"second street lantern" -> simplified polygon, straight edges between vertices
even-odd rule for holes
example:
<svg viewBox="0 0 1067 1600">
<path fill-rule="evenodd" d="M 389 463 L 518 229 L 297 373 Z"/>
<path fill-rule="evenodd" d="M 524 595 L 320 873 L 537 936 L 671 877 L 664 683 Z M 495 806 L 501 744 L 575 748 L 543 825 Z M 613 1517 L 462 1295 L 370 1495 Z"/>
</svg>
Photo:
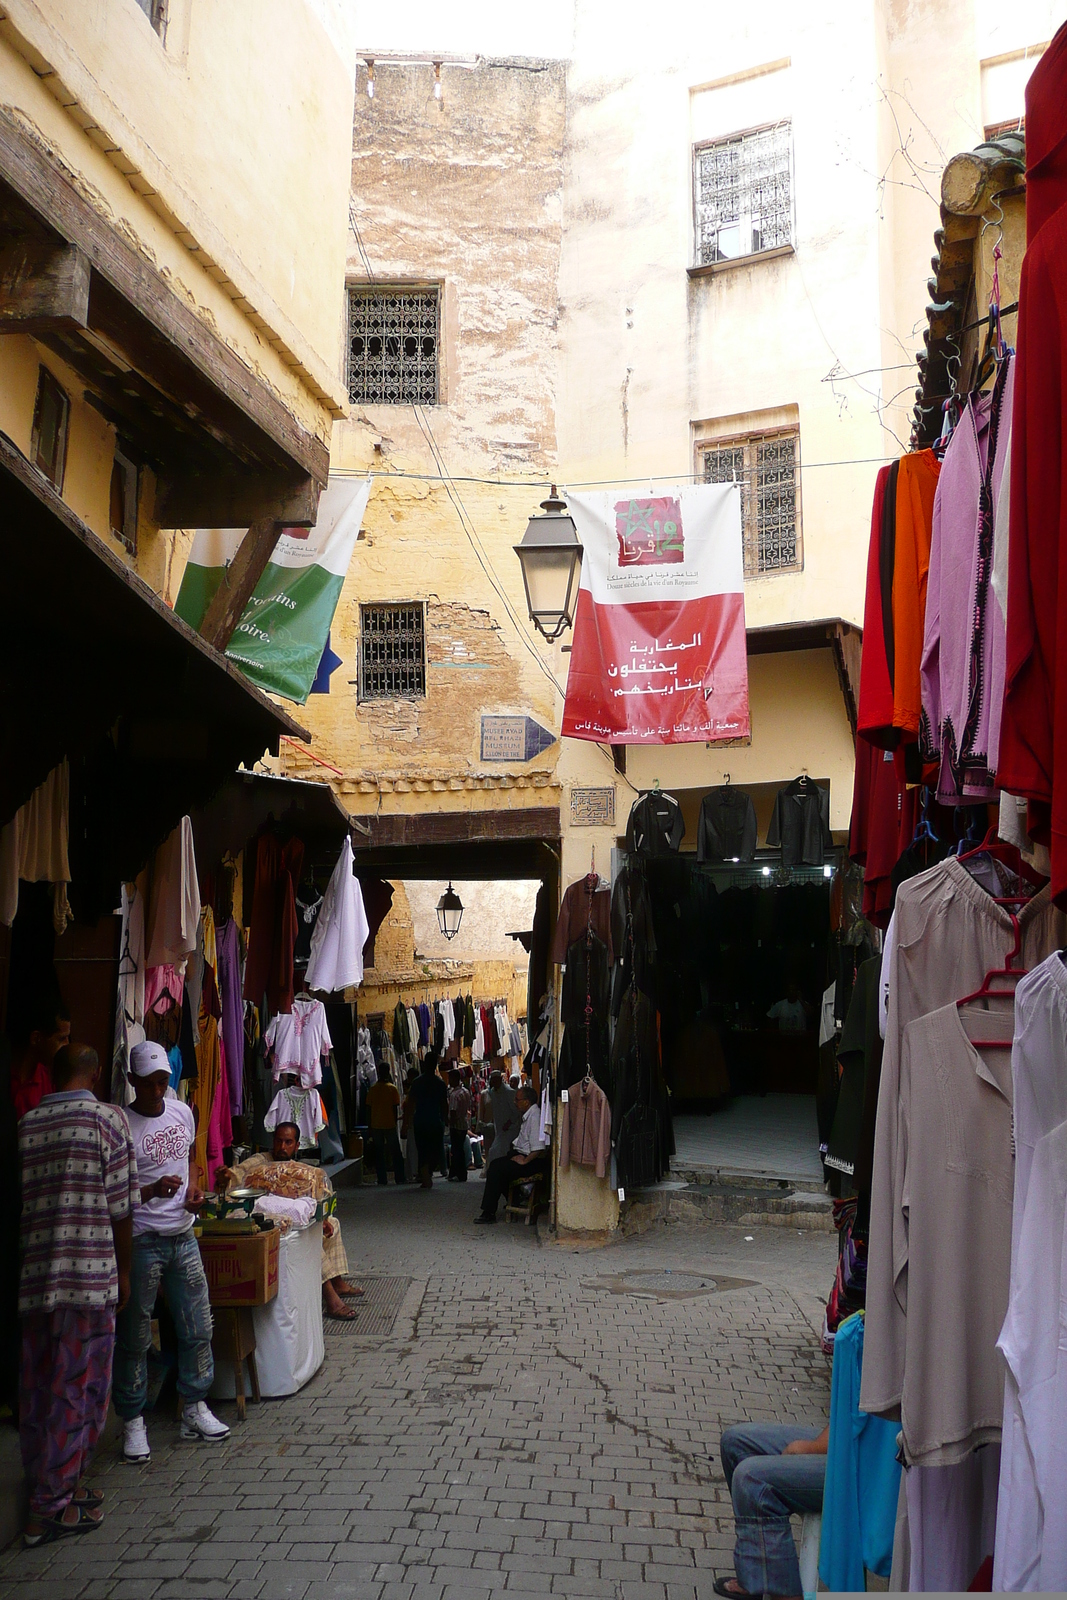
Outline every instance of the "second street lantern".
<svg viewBox="0 0 1067 1600">
<path fill-rule="evenodd" d="M 550 497 L 540 504 L 546 515 L 531 517 L 521 543 L 514 547 L 521 564 L 529 614 L 535 626 L 549 642 L 553 642 L 573 624 L 578 592 L 580 569 L 583 552 L 574 523 L 563 500 L 557 496 L 556 486 L 552 484 Z"/>
<path fill-rule="evenodd" d="M 448 888 L 442 895 L 437 905 L 436 912 L 441 932 L 446 940 L 451 941 L 458 933 L 464 909 L 462 902 L 449 881 Z"/>
</svg>

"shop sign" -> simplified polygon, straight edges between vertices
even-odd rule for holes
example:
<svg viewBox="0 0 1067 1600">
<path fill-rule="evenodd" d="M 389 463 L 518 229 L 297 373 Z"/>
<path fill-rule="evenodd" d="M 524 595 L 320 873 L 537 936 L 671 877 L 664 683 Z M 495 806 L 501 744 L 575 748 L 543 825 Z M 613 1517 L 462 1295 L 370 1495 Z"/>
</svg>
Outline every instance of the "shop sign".
<svg viewBox="0 0 1067 1600">
<path fill-rule="evenodd" d="M 567 496 L 584 552 L 562 730 L 564 736 L 614 743 L 737 742 L 750 734 L 744 607 L 740 491 L 736 484 L 680 486 L 645 496 L 622 490 Z"/>
<path fill-rule="evenodd" d="M 572 788 L 570 797 L 571 823 L 574 827 L 615 826 L 615 790 L 613 786 L 606 787 Z"/>
<path fill-rule="evenodd" d="M 334 478 L 321 495 L 315 527 L 284 529 L 272 556 L 242 614 L 225 653 L 254 685 L 300 704 L 305 703 L 322 665 L 328 671 L 333 654 L 324 662 L 332 621 L 370 493 L 371 480 Z M 194 629 L 198 628 L 230 562 L 245 536 L 245 529 L 198 529 L 175 605 L 175 612 Z"/>
<path fill-rule="evenodd" d="M 481 717 L 481 761 L 522 763 L 532 759 L 556 741 L 557 736 L 528 716 L 489 715 Z"/>
</svg>

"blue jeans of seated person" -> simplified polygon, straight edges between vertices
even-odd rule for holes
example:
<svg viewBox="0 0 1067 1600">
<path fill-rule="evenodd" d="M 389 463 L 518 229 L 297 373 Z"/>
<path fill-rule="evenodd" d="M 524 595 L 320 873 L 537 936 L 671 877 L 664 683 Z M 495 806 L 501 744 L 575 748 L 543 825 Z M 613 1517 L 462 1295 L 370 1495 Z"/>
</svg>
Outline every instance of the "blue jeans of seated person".
<svg viewBox="0 0 1067 1600">
<path fill-rule="evenodd" d="M 786 1445 L 796 1440 L 813 1440 L 822 1432 L 820 1428 L 752 1422 L 729 1427 L 721 1434 L 720 1453 L 727 1485 L 731 1493 L 735 1519 L 735 1572 L 740 1588 L 752 1595 L 794 1596 L 802 1593 L 798 1558 L 789 1519 L 792 1514 L 821 1513 L 827 1456 L 823 1455 L 783 1455 Z"/>
<path fill-rule="evenodd" d="M 117 1414 L 126 1422 L 142 1415 L 147 1401 L 147 1354 L 151 1341 L 151 1320 L 160 1286 L 173 1320 L 178 1340 L 178 1392 L 187 1403 L 205 1400 L 215 1379 L 211 1345 L 212 1323 L 208 1287 L 196 1238 L 191 1229 L 175 1236 L 146 1232 L 133 1239 L 129 1302 L 117 1319 L 113 1374 L 113 1398 Z"/>
</svg>

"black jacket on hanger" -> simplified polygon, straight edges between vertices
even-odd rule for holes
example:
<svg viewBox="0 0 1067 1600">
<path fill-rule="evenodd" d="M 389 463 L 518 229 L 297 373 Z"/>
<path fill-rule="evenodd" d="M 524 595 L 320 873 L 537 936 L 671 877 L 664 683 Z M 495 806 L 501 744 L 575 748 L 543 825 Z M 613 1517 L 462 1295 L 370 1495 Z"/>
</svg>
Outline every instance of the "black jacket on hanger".
<svg viewBox="0 0 1067 1600">
<path fill-rule="evenodd" d="M 640 795 L 631 808 L 625 842 L 627 850 L 643 856 L 657 856 L 677 853 L 685 833 L 685 825 L 679 804 L 673 796 L 657 790 Z"/>
<path fill-rule="evenodd" d="M 698 862 L 716 862 L 737 860 L 748 863 L 754 860 L 757 842 L 757 826 L 755 810 L 750 796 L 743 790 L 726 785 L 711 790 L 702 801 L 699 820 L 697 850 Z"/>
<path fill-rule="evenodd" d="M 778 792 L 768 834 L 768 845 L 781 847 L 783 866 L 823 865 L 827 851 L 832 847 L 832 836 L 829 823 L 829 791 L 803 774 Z"/>
</svg>

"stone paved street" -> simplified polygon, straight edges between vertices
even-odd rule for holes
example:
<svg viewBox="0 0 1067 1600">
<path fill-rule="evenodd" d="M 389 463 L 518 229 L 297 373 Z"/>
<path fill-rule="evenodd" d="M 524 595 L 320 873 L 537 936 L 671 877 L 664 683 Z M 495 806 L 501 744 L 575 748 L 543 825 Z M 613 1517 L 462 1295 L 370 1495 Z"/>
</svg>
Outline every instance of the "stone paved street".
<svg viewBox="0 0 1067 1600">
<path fill-rule="evenodd" d="M 488 1596 L 602 1596 L 617 1600 L 704 1600 L 716 1571 L 728 1569 L 733 1525 L 715 1448 L 722 1423 L 752 1417 L 823 1421 L 828 1407 L 828 1369 L 816 1336 L 835 1261 L 835 1236 L 774 1227 L 665 1228 L 600 1250 L 538 1244 L 535 1231 L 518 1225 L 471 1227 L 481 1187 L 436 1183 L 434 1191 L 364 1188 L 343 1194 L 341 1212 L 353 1271 L 412 1280 L 390 1337 L 328 1336 L 326 1365 L 300 1396 L 249 1407 L 248 1422 L 237 1424 L 232 1404 L 219 1407 L 235 1430 L 221 1447 L 181 1444 L 174 1421 L 148 1418 L 154 1456 L 146 1469 L 122 1464 L 113 1438 L 101 1449 L 92 1480 L 107 1492 L 107 1520 L 101 1531 L 30 1553 L 14 1547 L 0 1558 L 0 1595 L 26 1600 L 215 1600 L 488 1600 Z M 685 1298 L 664 1298 L 667 1270 L 745 1279 L 749 1284 Z"/>
</svg>

